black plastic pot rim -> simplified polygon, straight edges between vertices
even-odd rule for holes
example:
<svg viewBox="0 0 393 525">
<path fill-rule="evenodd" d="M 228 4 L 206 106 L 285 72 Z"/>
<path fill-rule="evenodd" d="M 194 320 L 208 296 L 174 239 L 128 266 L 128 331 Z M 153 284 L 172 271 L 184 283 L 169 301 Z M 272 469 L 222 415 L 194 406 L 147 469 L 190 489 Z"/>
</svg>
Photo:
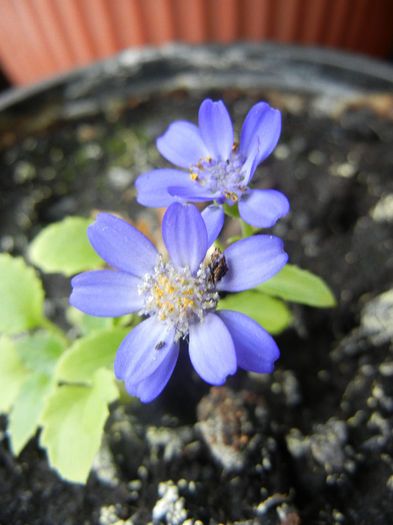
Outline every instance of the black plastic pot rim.
<svg viewBox="0 0 393 525">
<path fill-rule="evenodd" d="M 239 88 L 262 87 L 276 87 L 313 92 L 320 91 L 318 84 L 309 84 L 304 75 L 318 74 L 322 82 L 328 80 L 329 75 L 323 75 L 323 70 L 336 71 L 338 78 L 343 73 L 356 75 L 352 85 L 347 81 L 345 88 L 363 93 L 368 83 L 380 82 L 385 85 L 385 90 L 393 87 L 393 66 L 389 63 L 357 54 L 315 47 L 298 45 L 286 45 L 269 42 L 259 43 L 245 43 L 241 42 L 227 45 L 214 44 L 192 45 L 173 43 L 158 47 L 129 48 L 111 58 L 93 63 L 87 66 L 54 76 L 36 84 L 21 88 L 11 88 L 0 96 L 0 111 L 9 109 L 21 102 L 52 89 L 78 85 L 79 80 L 89 78 L 90 87 L 106 78 L 134 78 L 138 85 L 143 79 L 143 67 L 158 64 L 156 86 L 174 88 L 178 87 L 199 88 L 192 83 L 202 74 L 204 75 L 204 88 L 214 88 L 235 87 Z M 248 79 L 237 74 L 231 75 L 231 71 L 240 68 L 250 75 Z M 228 81 L 236 82 L 235 86 Z"/>
</svg>

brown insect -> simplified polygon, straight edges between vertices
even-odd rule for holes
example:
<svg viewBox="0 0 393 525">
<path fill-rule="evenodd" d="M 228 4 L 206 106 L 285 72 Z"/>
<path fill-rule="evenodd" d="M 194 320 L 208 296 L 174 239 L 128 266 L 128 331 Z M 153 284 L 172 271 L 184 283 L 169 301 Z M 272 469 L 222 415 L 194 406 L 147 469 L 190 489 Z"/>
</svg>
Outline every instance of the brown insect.
<svg viewBox="0 0 393 525">
<path fill-rule="evenodd" d="M 221 280 L 223 276 L 227 273 L 228 269 L 226 262 L 225 257 L 220 250 L 216 248 L 211 257 L 211 259 L 208 265 L 209 271 L 210 269 L 209 281 L 214 284 Z"/>
<path fill-rule="evenodd" d="M 160 341 L 155 347 L 155 350 L 159 350 L 163 348 L 164 347 L 166 343 L 164 341 Z"/>
</svg>

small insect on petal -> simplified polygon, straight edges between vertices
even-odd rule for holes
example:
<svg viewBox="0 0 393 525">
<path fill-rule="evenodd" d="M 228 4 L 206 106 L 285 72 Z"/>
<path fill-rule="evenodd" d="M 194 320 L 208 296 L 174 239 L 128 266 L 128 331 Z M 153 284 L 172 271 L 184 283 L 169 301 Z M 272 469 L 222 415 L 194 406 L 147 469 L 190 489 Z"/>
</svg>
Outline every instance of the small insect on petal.
<svg viewBox="0 0 393 525">
<path fill-rule="evenodd" d="M 211 257 L 211 259 L 208 265 L 209 271 L 210 269 L 209 281 L 213 284 L 217 283 L 227 273 L 228 269 L 226 262 L 225 257 L 220 250 L 216 248 Z"/>
</svg>

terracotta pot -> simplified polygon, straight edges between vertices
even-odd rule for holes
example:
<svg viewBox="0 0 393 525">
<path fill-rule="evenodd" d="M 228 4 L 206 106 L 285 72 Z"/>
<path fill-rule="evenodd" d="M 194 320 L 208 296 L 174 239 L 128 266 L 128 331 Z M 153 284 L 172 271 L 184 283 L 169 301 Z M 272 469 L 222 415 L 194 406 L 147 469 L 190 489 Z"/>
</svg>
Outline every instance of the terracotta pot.
<svg viewBox="0 0 393 525">
<path fill-rule="evenodd" d="M 393 49 L 393 34 L 391 22 L 393 18 L 393 2 L 389 0 L 34 0 L 0 0 L 0 60 L 5 73 L 12 82 L 19 85 L 32 83 L 49 76 L 85 65 L 95 60 L 110 57 L 123 48 L 158 45 L 171 41 L 183 41 L 189 43 L 215 42 L 226 43 L 238 40 L 258 41 L 271 40 L 288 43 L 298 43 L 339 48 L 383 57 Z"/>
</svg>

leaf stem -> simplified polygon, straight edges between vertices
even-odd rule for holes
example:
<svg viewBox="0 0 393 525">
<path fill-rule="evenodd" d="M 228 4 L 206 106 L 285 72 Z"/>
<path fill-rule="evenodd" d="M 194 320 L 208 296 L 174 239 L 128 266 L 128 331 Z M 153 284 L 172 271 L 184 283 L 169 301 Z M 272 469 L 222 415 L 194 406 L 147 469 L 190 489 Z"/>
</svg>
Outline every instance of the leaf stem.
<svg viewBox="0 0 393 525">
<path fill-rule="evenodd" d="M 240 218 L 241 228 L 243 238 L 249 237 L 253 235 L 254 231 L 253 227 L 241 219 Z"/>
</svg>

